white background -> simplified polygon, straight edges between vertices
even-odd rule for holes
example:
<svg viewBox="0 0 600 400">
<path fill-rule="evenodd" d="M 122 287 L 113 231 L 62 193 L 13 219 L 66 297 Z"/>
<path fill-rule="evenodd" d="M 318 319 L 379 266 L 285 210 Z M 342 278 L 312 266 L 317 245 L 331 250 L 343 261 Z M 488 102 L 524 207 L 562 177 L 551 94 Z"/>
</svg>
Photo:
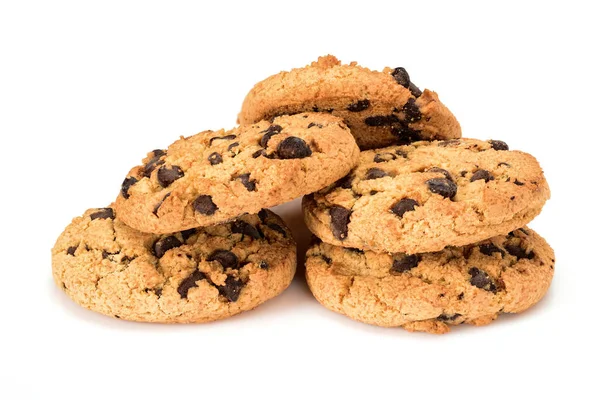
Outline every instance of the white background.
<svg viewBox="0 0 600 400">
<path fill-rule="evenodd" d="M 316 398 L 542 398 L 557 394 L 579 399 L 597 398 L 598 322 L 600 286 L 598 245 L 600 172 L 598 140 L 598 14 L 590 2 L 503 2 L 491 7 L 490 2 L 458 3 L 347 1 L 334 5 L 325 2 L 296 1 L 193 4 L 142 2 L 12 2 L 0 4 L 0 137 L 2 160 L 0 290 L 1 322 L 0 399 L 171 398 L 175 399 Z M 179 136 L 208 129 L 233 128 L 243 98 L 254 83 L 282 70 L 302 66 L 327 53 L 375 69 L 404 66 L 418 86 L 433 89 L 460 120 L 465 137 L 504 139 L 512 148 L 532 152 L 544 167 L 553 195 L 540 216 L 531 225 L 556 248 L 556 278 L 547 297 L 530 311 L 514 316 L 503 316 L 487 327 L 459 326 L 443 337 L 364 325 L 324 309 L 312 298 L 301 274 L 283 295 L 248 313 L 218 323 L 182 326 L 153 325 L 116 320 L 79 308 L 52 284 L 50 250 L 63 227 L 87 208 L 107 206 L 116 196 L 126 172 L 151 149 L 166 147 Z M 292 220 L 302 249 L 307 235 L 297 216 L 297 203 L 278 209 Z"/>
</svg>

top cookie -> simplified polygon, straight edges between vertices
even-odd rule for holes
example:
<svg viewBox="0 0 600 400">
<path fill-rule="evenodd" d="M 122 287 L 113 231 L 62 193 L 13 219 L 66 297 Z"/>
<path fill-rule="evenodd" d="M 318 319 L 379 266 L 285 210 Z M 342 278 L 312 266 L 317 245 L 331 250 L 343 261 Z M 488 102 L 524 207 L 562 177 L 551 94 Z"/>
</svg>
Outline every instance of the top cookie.
<svg viewBox="0 0 600 400">
<path fill-rule="evenodd" d="M 274 75 L 256 84 L 246 97 L 237 121 L 246 124 L 280 115 L 311 111 L 327 112 L 343 118 L 355 137 L 360 149 L 371 149 L 397 144 L 405 144 L 419 140 L 451 139 L 461 137 L 460 125 L 452 113 L 440 102 L 436 93 L 426 89 L 422 92 L 412 83 L 406 70 L 400 67 L 393 69 L 386 67 L 382 72 L 370 70 L 359 66 L 354 62 L 344 66 L 334 56 L 329 55 L 320 58 L 308 66 Z"/>
<path fill-rule="evenodd" d="M 175 141 L 167 151 L 157 150 L 148 154 L 141 166 L 134 167 L 123 182 L 121 192 L 116 201 L 117 215 L 123 222 L 140 231 L 154 233 L 169 233 L 200 226 L 206 226 L 229 220 L 245 213 L 256 213 L 261 209 L 284 203 L 304 194 L 316 191 L 334 182 L 349 172 L 358 162 L 359 150 L 349 130 L 339 118 L 325 114 L 307 113 L 277 118 L 272 123 L 262 121 L 250 126 L 242 126 L 230 131 L 209 131 Z"/>
<path fill-rule="evenodd" d="M 362 152 L 359 164 L 349 175 L 330 187 L 304 198 L 303 205 L 305 220 L 311 231 L 325 242 L 341 246 L 384 252 L 402 252 L 411 254 L 438 251 L 449 245 L 462 246 L 498 235 L 503 235 L 528 223 L 540 212 L 544 203 L 550 196 L 550 191 L 539 164 L 533 156 L 519 151 L 509 151 L 505 142 L 491 140 L 487 142 L 470 139 L 418 143 Z"/>
</svg>

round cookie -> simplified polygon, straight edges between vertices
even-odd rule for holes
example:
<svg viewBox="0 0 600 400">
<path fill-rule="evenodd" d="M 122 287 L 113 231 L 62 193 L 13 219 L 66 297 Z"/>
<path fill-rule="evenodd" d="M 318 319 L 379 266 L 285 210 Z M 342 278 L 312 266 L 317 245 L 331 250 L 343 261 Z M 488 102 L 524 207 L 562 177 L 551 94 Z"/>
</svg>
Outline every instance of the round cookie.
<svg viewBox="0 0 600 400">
<path fill-rule="evenodd" d="M 136 231 L 115 218 L 113 208 L 87 210 L 83 216 L 75 218 L 59 237 L 52 251 L 53 279 L 75 302 L 88 309 L 117 318 L 136 321 L 170 323 L 206 322 L 225 318 L 253 308 L 279 294 L 288 287 L 294 275 L 296 266 L 296 247 L 291 233 L 280 218 L 269 210 L 263 210 L 257 215 L 245 215 L 229 223 L 200 229 L 192 229 L 169 235 L 155 235 Z"/>
<path fill-rule="evenodd" d="M 160 233 L 175 232 L 198 226 L 206 226 L 224 222 L 246 213 L 255 213 L 262 209 L 283 203 L 323 188 L 347 174 L 358 162 L 359 150 L 349 130 L 339 118 L 326 114 L 307 113 L 276 118 L 272 123 L 265 121 L 227 131 L 207 131 L 176 141 L 166 150 L 156 150 L 148 154 L 141 166 L 134 167 L 125 178 L 115 206 L 118 217 L 130 226 L 143 232 Z"/>
<path fill-rule="evenodd" d="M 377 253 L 335 246 L 318 241 L 307 251 L 306 264 L 306 276 L 310 289 L 318 301 L 329 309 L 366 323 L 387 327 L 402 327 L 411 331 L 423 331 L 433 333 L 447 333 L 450 326 L 465 323 L 476 325 L 485 325 L 495 320 L 500 313 L 520 313 L 536 303 L 544 296 L 550 286 L 554 270 L 554 252 L 544 239 L 530 229 L 522 228 L 503 236 L 497 236 L 485 241 L 462 247 L 449 247 L 439 252 L 414 255 Z"/>
<path fill-rule="evenodd" d="M 354 62 L 344 66 L 334 56 L 328 55 L 305 67 L 274 75 L 260 82 L 247 94 L 238 117 L 238 122 L 246 124 L 280 115 L 310 111 L 331 113 L 344 119 L 361 149 L 371 149 L 397 144 L 404 144 L 418 140 L 451 139 L 461 137 L 461 128 L 453 114 L 440 102 L 436 93 L 426 89 L 422 92 L 411 82 L 408 74 L 404 68 L 385 68 L 382 72 L 370 70 L 359 66 Z"/>
<path fill-rule="evenodd" d="M 309 229 L 322 240 L 335 245 L 385 252 L 403 252 L 411 254 L 438 251 L 449 245 L 461 246 L 506 233 L 525 225 L 538 215 L 551 192 L 535 157 L 519 151 L 509 151 L 506 143 L 499 141 L 483 141 L 472 139 L 455 139 L 450 141 L 422 142 L 362 152 L 359 164 L 350 174 L 333 185 L 303 199 L 304 216 Z"/>
</svg>

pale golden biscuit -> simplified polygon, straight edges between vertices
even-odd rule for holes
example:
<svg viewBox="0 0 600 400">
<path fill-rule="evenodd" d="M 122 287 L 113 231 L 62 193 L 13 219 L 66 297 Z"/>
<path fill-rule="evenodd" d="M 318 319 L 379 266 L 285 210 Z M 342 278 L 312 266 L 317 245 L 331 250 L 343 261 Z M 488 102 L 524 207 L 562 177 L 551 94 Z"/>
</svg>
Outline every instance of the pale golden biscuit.
<svg viewBox="0 0 600 400">
<path fill-rule="evenodd" d="M 433 333 L 447 333 L 450 326 L 465 323 L 476 325 L 485 325 L 495 320 L 500 313 L 519 313 L 537 303 L 549 289 L 554 271 L 554 252 L 544 239 L 529 228 L 521 228 L 504 236 L 498 236 L 482 242 L 462 247 L 449 247 L 439 252 L 414 255 L 377 253 L 335 246 L 318 241 L 308 250 L 306 260 L 306 276 L 310 289 L 318 301 L 326 307 L 356 320 L 385 327 L 402 327 L 411 331 L 423 331 Z"/>
<path fill-rule="evenodd" d="M 509 232 L 530 222 L 540 211 L 551 193 L 541 168 L 533 156 L 519 151 L 509 151 L 505 142 L 468 139 L 456 139 L 451 141 L 422 142 L 362 152 L 359 164 L 349 175 L 331 186 L 304 198 L 303 207 L 305 220 L 310 230 L 323 241 L 336 245 L 383 252 L 404 252 L 409 254 L 438 251 L 449 245 L 462 246 Z"/>
<path fill-rule="evenodd" d="M 192 227 L 212 225 L 230 220 L 245 213 L 256 213 L 262 208 L 274 206 L 323 188 L 345 175 L 357 164 L 359 150 L 349 130 L 339 118 L 325 114 L 306 113 L 276 118 L 272 123 L 265 121 L 227 131 L 209 131 L 176 141 L 166 150 L 156 150 L 148 154 L 141 165 L 132 169 L 124 181 L 115 206 L 119 218 L 128 225 L 143 232 L 166 233 L 181 231 Z"/>
<path fill-rule="evenodd" d="M 77 303 L 88 309 L 118 318 L 136 321 L 170 323 L 206 322 L 225 318 L 253 308 L 279 294 L 288 287 L 294 275 L 296 266 L 296 246 L 291 233 L 280 218 L 270 211 L 263 210 L 257 215 L 245 215 L 229 223 L 198 229 L 193 229 L 168 235 L 155 235 L 136 231 L 115 218 L 112 208 L 87 210 L 82 217 L 76 217 L 59 237 L 52 251 L 53 277 L 58 286 Z"/>
<path fill-rule="evenodd" d="M 343 66 L 334 56 L 329 55 L 320 58 L 308 66 L 274 75 L 256 84 L 246 97 L 238 117 L 239 123 L 246 124 L 281 115 L 310 111 L 330 113 L 344 119 L 362 150 L 412 142 L 418 140 L 451 139 L 461 137 L 461 128 L 453 114 L 440 102 L 436 93 L 426 89 L 422 93 L 412 81 L 404 68 L 386 68 L 381 72 L 358 66 L 355 62 Z"/>
</svg>

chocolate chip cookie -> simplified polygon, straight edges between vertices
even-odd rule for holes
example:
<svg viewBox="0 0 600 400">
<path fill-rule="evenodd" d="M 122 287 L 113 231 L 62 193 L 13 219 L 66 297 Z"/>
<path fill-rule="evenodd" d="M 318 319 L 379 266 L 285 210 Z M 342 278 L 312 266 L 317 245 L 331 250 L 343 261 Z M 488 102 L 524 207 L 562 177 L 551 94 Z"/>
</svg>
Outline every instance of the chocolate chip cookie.
<svg viewBox="0 0 600 400">
<path fill-rule="evenodd" d="M 553 276 L 555 260 L 553 251 L 543 238 L 529 228 L 521 228 L 504 236 L 497 236 L 482 242 L 462 247 L 449 247 L 439 252 L 414 255 L 377 253 L 340 247 L 316 241 L 308 250 L 306 261 L 306 275 L 309 286 L 316 299 L 327 308 L 359 321 L 386 327 L 402 327 L 411 331 L 423 331 L 433 333 L 447 333 L 450 325 L 465 323 L 476 325 L 485 325 L 495 320 L 500 313 L 519 313 L 529 308 L 540 300 L 548 290 Z"/>
<path fill-rule="evenodd" d="M 422 140 L 447 139 L 458 138 L 462 135 L 460 125 L 452 113 L 440 102 L 436 93 L 426 89 L 422 92 L 411 80 L 405 68 L 385 68 L 382 72 L 374 71 L 359 66 L 354 62 L 344 66 L 332 55 L 322 57 L 308 66 L 274 75 L 255 85 L 245 98 L 237 120 L 243 124 L 253 123 L 279 115 L 311 111 L 329 113 L 343 118 L 355 137 L 360 149 L 370 149 Z"/>
<path fill-rule="evenodd" d="M 296 247 L 290 231 L 279 217 L 270 211 L 262 210 L 256 215 L 245 215 L 229 223 L 198 229 L 191 229 L 167 235 L 155 235 L 134 230 L 116 218 L 113 208 L 90 209 L 80 217 L 75 218 L 59 237 L 52 251 L 53 277 L 58 286 L 77 303 L 88 309 L 117 318 L 138 321 L 172 323 L 206 322 L 221 319 L 253 308 L 279 294 L 288 287 L 294 275 L 296 266 Z"/>
<path fill-rule="evenodd" d="M 256 213 L 262 208 L 274 206 L 323 188 L 347 174 L 358 162 L 359 150 L 349 130 L 340 118 L 328 114 L 305 113 L 292 116 L 284 116 L 227 131 L 209 131 L 178 140 L 166 150 L 156 150 L 148 154 L 141 165 L 132 169 L 123 182 L 120 194 L 116 201 L 116 213 L 129 226 L 144 232 L 167 233 L 225 222 L 245 213 Z"/>
<path fill-rule="evenodd" d="M 322 240 L 335 245 L 385 252 L 403 252 L 411 254 L 438 251 L 449 245 L 462 246 L 509 232 L 530 222 L 541 210 L 545 202 L 550 196 L 550 191 L 541 168 L 533 156 L 519 151 L 509 151 L 507 144 L 496 140 L 455 139 L 450 141 L 418 142 L 409 145 L 397 146 L 361 152 L 359 164 L 350 174 L 331 186 L 303 199 L 303 208 L 305 220 L 310 230 Z"/>
</svg>

